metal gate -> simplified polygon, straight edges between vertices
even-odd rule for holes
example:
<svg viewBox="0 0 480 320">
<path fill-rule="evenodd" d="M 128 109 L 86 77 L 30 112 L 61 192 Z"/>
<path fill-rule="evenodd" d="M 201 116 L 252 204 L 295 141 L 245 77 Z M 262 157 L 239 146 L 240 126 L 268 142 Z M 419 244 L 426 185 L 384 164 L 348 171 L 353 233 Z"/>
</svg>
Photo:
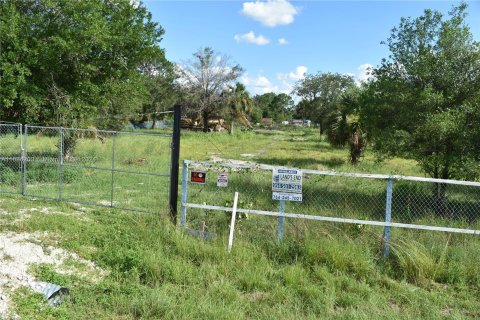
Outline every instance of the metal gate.
<svg viewBox="0 0 480 320">
<path fill-rule="evenodd" d="M 172 142 L 174 121 L 169 121 L 170 127 L 151 134 L 145 130 L 139 131 L 117 131 L 39 126 L 15 124 L 0 124 L 0 192 L 18 194 L 36 198 L 60 200 L 81 204 L 102 206 L 148 213 L 168 212 L 171 185 L 172 165 Z"/>
</svg>

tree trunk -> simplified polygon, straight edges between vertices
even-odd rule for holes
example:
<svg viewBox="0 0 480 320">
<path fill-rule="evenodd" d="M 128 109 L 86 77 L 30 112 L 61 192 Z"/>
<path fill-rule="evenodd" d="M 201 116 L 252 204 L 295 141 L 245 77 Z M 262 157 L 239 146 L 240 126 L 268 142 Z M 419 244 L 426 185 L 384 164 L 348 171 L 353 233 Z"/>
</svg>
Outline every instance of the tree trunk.
<svg viewBox="0 0 480 320">
<path fill-rule="evenodd" d="M 238 116 L 239 119 L 242 123 L 245 126 L 249 129 L 253 129 L 253 127 L 245 114 L 246 113 L 240 112 Z M 233 124 L 233 121 L 232 122 Z"/>
<path fill-rule="evenodd" d="M 64 159 L 68 160 L 73 152 L 76 145 L 77 139 L 73 134 L 64 134 L 62 148 L 62 153 L 63 159 Z"/>
<path fill-rule="evenodd" d="M 156 117 L 153 117 L 152 122 L 152 124 L 151 129 L 155 129 L 156 123 Z"/>
<path fill-rule="evenodd" d="M 230 126 L 229 134 L 233 134 L 234 128 L 234 123 L 235 122 L 231 121 Z"/>
<path fill-rule="evenodd" d="M 209 120 L 209 116 L 210 116 L 209 112 L 205 111 L 202 113 L 203 121 L 203 132 L 209 132 L 209 128 L 208 126 Z"/>
</svg>

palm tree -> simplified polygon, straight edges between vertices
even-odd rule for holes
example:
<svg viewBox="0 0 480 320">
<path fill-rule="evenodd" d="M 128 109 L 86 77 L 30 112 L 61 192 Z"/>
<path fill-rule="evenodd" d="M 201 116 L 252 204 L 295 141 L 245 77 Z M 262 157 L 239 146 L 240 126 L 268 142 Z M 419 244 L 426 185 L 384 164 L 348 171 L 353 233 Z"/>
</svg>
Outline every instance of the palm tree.
<svg viewBox="0 0 480 320">
<path fill-rule="evenodd" d="M 248 92 L 243 84 L 237 82 L 234 87 L 229 87 L 229 90 L 226 94 L 226 103 L 228 107 L 229 112 L 233 118 L 237 118 L 243 125 L 250 129 L 254 129 L 248 119 L 248 115 L 252 112 L 253 108 L 253 101 Z"/>
<path fill-rule="evenodd" d="M 332 146 L 341 147 L 348 143 L 350 150 L 350 162 L 354 164 L 358 163 L 366 146 L 366 136 L 362 129 L 359 115 L 358 114 L 358 88 L 344 93 L 335 113 L 332 113 L 330 119 L 330 124 L 327 136 L 329 141 Z"/>
</svg>

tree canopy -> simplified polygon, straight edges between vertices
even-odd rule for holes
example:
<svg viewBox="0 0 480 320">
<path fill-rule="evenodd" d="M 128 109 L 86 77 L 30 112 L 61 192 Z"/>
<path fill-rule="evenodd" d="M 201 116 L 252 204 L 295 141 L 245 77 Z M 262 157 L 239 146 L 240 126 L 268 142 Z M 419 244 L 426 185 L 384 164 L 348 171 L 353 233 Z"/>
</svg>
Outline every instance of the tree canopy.
<svg viewBox="0 0 480 320">
<path fill-rule="evenodd" d="M 202 115 L 204 126 L 204 131 L 208 131 L 208 122 L 211 116 L 221 113 L 225 104 L 222 98 L 222 92 L 230 86 L 232 86 L 244 70 L 237 64 L 232 64 L 229 57 L 215 51 L 211 48 L 207 47 L 198 50 L 193 54 L 194 58 L 182 64 L 178 69 L 180 77 L 180 84 L 184 89 L 184 99 L 185 105 L 189 106 L 189 111 Z"/>
<path fill-rule="evenodd" d="M 302 109 L 297 109 L 297 115 L 307 118 L 320 125 L 320 133 L 322 134 L 325 128 L 328 124 L 328 119 L 330 114 L 335 111 L 343 93 L 355 85 L 353 77 L 349 75 L 344 75 L 337 73 L 319 73 L 312 75 L 308 75 L 303 79 L 298 81 L 295 85 L 293 92 L 303 100 L 303 103 L 298 105 Z"/>
<path fill-rule="evenodd" d="M 294 102 L 291 96 L 285 93 L 276 94 L 271 92 L 260 95 L 256 95 L 254 98 L 255 109 L 256 109 L 254 120 L 258 122 L 262 118 L 272 118 L 276 122 L 290 119 L 293 113 Z"/>
<path fill-rule="evenodd" d="M 373 72 L 374 80 L 369 84 L 362 97 L 361 120 L 375 149 L 388 156 L 400 155 L 415 159 L 419 162 L 426 173 L 436 178 L 474 178 L 479 176 L 480 171 L 476 161 L 480 160 L 478 117 L 480 109 L 480 45 L 474 39 L 465 21 L 467 4 L 463 3 L 451 10 L 447 18 L 437 11 L 427 10 L 419 18 L 402 18 L 399 26 L 392 29 L 390 37 L 386 41 L 391 53 Z"/>
<path fill-rule="evenodd" d="M 143 81 L 142 66 L 153 61 L 165 62 L 164 52 L 159 46 L 164 30 L 156 23 L 152 22 L 151 15 L 144 6 L 135 4 L 128 0 L 90 0 L 74 1 L 52 0 L 0 0 L 0 95 L 0 116 L 5 120 L 35 123 L 84 126 L 93 125 L 112 128 L 117 128 L 144 103 L 148 93 Z"/>
</svg>

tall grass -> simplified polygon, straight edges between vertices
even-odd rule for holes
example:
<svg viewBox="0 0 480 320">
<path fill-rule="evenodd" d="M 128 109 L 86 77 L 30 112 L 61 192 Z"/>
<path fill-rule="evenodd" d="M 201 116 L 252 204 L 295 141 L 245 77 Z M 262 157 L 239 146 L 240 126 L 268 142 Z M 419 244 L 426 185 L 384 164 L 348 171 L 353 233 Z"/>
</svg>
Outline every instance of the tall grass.
<svg viewBox="0 0 480 320">
<path fill-rule="evenodd" d="M 70 204 L 5 196 L 0 204 L 7 213 L 0 215 L 0 231 L 47 232 L 56 238 L 59 246 L 76 252 L 83 258 L 92 260 L 110 273 L 98 282 L 75 275 L 62 275 L 46 264 L 31 268 L 40 280 L 49 281 L 68 286 L 73 297 L 58 308 L 47 308 L 41 297 L 25 290 L 18 290 L 15 297 L 16 311 L 23 319 L 346 319 L 471 319 L 479 317 L 480 301 L 478 294 L 480 287 L 480 244 L 475 236 L 392 229 L 391 258 L 383 258 L 382 228 L 286 219 L 284 241 L 278 242 L 276 238 L 277 220 L 271 217 L 249 217 L 238 222 L 232 254 L 227 253 L 228 214 L 190 209 L 189 214 L 196 215 L 198 223 L 206 220 L 207 230 L 218 234 L 215 240 L 207 241 L 187 235 L 170 223 L 165 205 L 158 215 L 145 215 L 102 208 L 90 208 L 85 212 Z M 213 156 L 229 159 L 252 159 L 259 162 L 315 169 L 416 175 L 420 173 L 414 162 L 402 159 L 378 162 L 368 153 L 357 168 L 347 164 L 347 150 L 332 148 L 318 138 L 318 132 L 309 130 L 277 133 L 237 132 L 233 135 L 184 132 L 182 136 L 182 158 L 206 160 Z M 169 165 L 163 142 L 121 137 L 117 140 L 120 151 L 116 154 L 120 167 L 156 171 Z M 128 175 L 118 175 L 114 187 L 118 187 L 115 200 L 125 204 L 151 207 L 157 205 L 167 189 L 164 183 L 154 178 L 150 181 Z M 71 180 L 65 180 L 65 195 L 100 201 L 108 197 L 111 186 L 108 178 L 95 171 L 72 169 Z M 320 186 L 310 195 L 339 191 L 353 196 L 343 201 L 344 207 L 357 213 L 373 208 L 367 202 L 355 201 L 357 195 L 384 200 L 383 187 L 371 184 L 341 183 L 331 180 L 315 181 L 312 177 L 311 182 Z M 84 140 L 77 143 L 76 156 L 98 156 L 96 166 L 110 166 L 109 142 Z M 38 193 L 55 194 L 56 175 L 32 168 L 28 189 Z M 225 206 L 233 193 L 211 195 L 210 186 L 194 188 L 189 185 L 190 191 Z M 49 207 L 54 214 L 44 214 L 33 210 L 25 220 L 12 224 L 19 210 L 31 207 Z M 272 201 L 254 197 L 243 199 L 242 206 L 262 206 L 276 208 Z M 32 135 L 28 144 L 42 152 L 57 152 L 53 142 L 46 147 Z M 245 190 L 251 190 L 252 184 L 244 181 Z M 263 191 L 259 189 L 250 193 L 258 195 Z M 269 193 L 268 182 L 263 193 Z"/>
</svg>

